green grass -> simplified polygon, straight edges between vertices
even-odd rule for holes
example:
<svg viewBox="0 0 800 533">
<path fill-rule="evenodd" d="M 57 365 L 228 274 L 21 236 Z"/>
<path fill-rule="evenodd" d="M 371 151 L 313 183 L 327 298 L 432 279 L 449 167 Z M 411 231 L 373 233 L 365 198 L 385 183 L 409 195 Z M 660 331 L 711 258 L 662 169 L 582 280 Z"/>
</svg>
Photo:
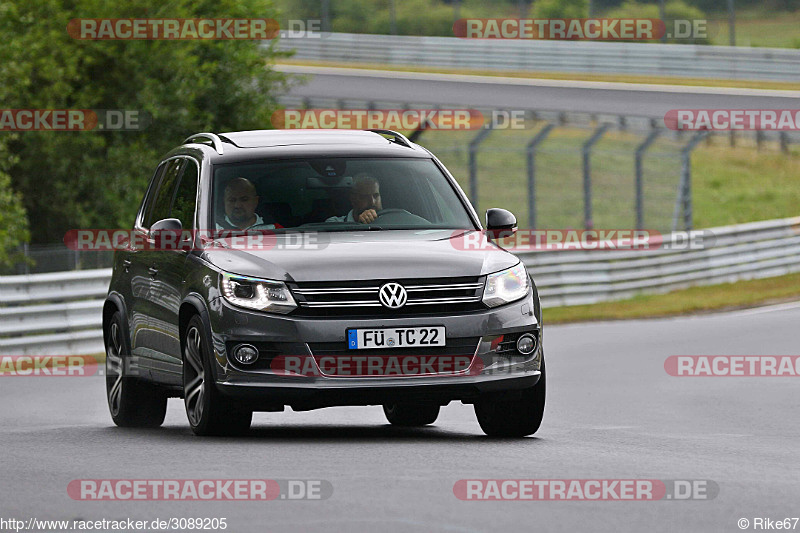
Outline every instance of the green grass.
<svg viewBox="0 0 800 533">
<path fill-rule="evenodd" d="M 721 139 L 715 139 L 715 146 L 701 146 L 694 155 L 692 163 L 694 194 L 695 222 L 698 227 L 711 227 L 751 221 L 800 215 L 800 155 L 796 146 L 789 156 L 773 150 L 757 151 L 751 148 L 732 149 Z"/>
<path fill-rule="evenodd" d="M 788 154 L 781 153 L 776 146 L 766 146 L 760 152 L 741 139 L 735 149 L 730 147 L 726 137 L 717 137 L 700 145 L 692 155 L 692 173 L 695 228 L 701 228 L 800 215 L 800 147 L 793 147 Z M 581 146 L 591 133 L 589 128 L 556 128 L 538 150 L 536 159 L 537 228 L 583 228 L 583 172 Z M 591 160 L 594 226 L 598 228 L 632 228 L 635 224 L 634 151 L 643 136 L 614 130 L 607 133 L 595 147 Z M 478 154 L 479 208 L 503 207 L 515 213 L 522 227 L 527 227 L 528 213 L 525 146 L 537 130 L 494 131 L 483 143 Z M 687 139 L 676 141 L 664 136 L 652 146 L 644 160 L 644 186 L 645 228 L 663 231 L 670 230 L 680 173 L 679 149 Z M 438 155 L 455 176 L 465 191 L 469 191 L 468 144 L 476 132 L 428 131 L 418 141 Z"/>
<path fill-rule="evenodd" d="M 691 288 L 664 294 L 638 296 L 632 299 L 588 305 L 547 308 L 543 308 L 543 320 L 546 324 L 601 320 L 630 319 L 679 315 L 751 307 L 762 304 L 796 300 L 800 297 L 800 273 L 770 278 Z"/>
<path fill-rule="evenodd" d="M 735 30 L 737 46 L 769 47 L 780 48 L 800 48 L 800 33 L 798 29 L 800 25 L 800 11 L 790 12 L 770 12 L 763 10 L 740 11 L 736 12 L 736 25 Z M 717 45 L 729 45 L 729 30 L 727 18 L 727 14 L 709 15 L 711 43 Z"/>
</svg>

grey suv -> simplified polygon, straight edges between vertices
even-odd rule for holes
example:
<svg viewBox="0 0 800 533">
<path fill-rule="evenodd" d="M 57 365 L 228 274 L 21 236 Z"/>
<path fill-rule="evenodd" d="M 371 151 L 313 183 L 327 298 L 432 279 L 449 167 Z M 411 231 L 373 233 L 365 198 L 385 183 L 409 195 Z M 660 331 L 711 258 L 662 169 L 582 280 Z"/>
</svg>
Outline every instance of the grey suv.
<svg viewBox="0 0 800 533">
<path fill-rule="evenodd" d="M 199 435 L 235 434 L 249 430 L 253 411 L 308 410 L 343 405 L 382 405 L 389 423 L 400 426 L 422 426 L 435 423 L 441 407 L 454 400 L 473 405 L 482 430 L 492 436 L 532 435 L 540 426 L 545 406 L 545 375 L 540 304 L 536 287 L 520 260 L 495 244 L 491 232 L 515 232 L 516 220 L 507 210 L 491 209 L 486 212 L 486 230 L 454 178 L 431 152 L 394 131 L 308 131 L 268 130 L 194 135 L 164 157 L 155 171 L 136 218 L 129 243 L 115 252 L 112 278 L 103 312 L 108 403 L 113 420 L 119 426 L 155 427 L 163 424 L 168 397 L 182 397 L 192 430 Z"/>
</svg>

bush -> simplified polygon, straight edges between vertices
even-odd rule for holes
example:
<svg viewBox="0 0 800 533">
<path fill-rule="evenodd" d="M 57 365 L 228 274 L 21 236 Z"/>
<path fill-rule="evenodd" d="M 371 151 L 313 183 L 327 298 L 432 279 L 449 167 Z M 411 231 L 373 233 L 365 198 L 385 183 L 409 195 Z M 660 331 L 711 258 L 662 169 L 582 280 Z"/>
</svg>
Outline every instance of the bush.
<svg viewBox="0 0 800 533">
<path fill-rule="evenodd" d="M 588 0 L 537 0 L 534 4 L 533 10 L 535 18 L 552 18 L 556 19 L 571 18 L 584 18 L 588 17 Z"/>
<path fill-rule="evenodd" d="M 627 0 L 619 7 L 609 11 L 602 17 L 613 18 L 647 18 L 656 19 L 660 18 L 659 8 L 657 4 L 644 4 L 640 3 L 635 0 Z M 669 34 L 674 26 L 674 20 L 688 20 L 707 19 L 706 15 L 699 9 L 686 4 L 683 0 L 670 0 L 665 3 L 665 14 L 666 30 Z M 699 44 L 710 44 L 710 38 L 683 39 L 667 38 L 668 42 Z"/>
<path fill-rule="evenodd" d="M 22 204 L 21 195 L 12 189 L 10 176 L 3 171 L 14 159 L 9 155 L 5 146 L 0 141 L 0 267 L 6 268 L 12 266 L 22 259 L 19 249 L 20 245 L 29 240 L 28 221 L 26 211 Z"/>
</svg>

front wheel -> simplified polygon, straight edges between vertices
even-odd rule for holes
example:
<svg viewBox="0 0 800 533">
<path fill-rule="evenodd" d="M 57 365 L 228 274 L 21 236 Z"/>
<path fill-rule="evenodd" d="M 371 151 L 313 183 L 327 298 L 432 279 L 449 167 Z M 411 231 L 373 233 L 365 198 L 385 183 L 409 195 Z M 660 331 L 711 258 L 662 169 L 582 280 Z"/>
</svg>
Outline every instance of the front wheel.
<svg viewBox="0 0 800 533">
<path fill-rule="evenodd" d="M 542 358 L 541 371 L 541 377 L 535 386 L 522 390 L 520 399 L 514 400 L 480 400 L 475 403 L 474 408 L 479 424 L 486 435 L 499 437 L 522 437 L 536 433 L 542 422 L 545 407 L 546 385 L 546 376 L 544 360 Z"/>
<path fill-rule="evenodd" d="M 250 428 L 253 412 L 240 409 L 226 401 L 218 392 L 213 382 L 214 378 L 209 364 L 211 360 L 209 353 L 210 345 L 205 334 L 205 327 L 199 316 L 195 315 L 189 322 L 184 338 L 183 379 L 184 402 L 188 419 L 192 430 L 197 435 L 203 436 L 216 435 L 232 435 L 244 433 Z"/>
<path fill-rule="evenodd" d="M 113 422 L 120 427 L 146 427 L 153 428 L 161 426 L 165 418 L 167 407 L 167 394 L 156 386 L 127 375 L 130 364 L 130 350 L 122 325 L 122 316 L 120 312 L 115 312 L 110 321 L 104 335 L 106 354 L 106 390 L 109 409 Z"/>
<path fill-rule="evenodd" d="M 383 406 L 384 413 L 387 419 L 392 425 L 406 427 L 418 427 L 433 424 L 439 416 L 440 406 L 436 404 L 426 404 L 398 403 L 396 404 L 387 404 Z"/>
</svg>

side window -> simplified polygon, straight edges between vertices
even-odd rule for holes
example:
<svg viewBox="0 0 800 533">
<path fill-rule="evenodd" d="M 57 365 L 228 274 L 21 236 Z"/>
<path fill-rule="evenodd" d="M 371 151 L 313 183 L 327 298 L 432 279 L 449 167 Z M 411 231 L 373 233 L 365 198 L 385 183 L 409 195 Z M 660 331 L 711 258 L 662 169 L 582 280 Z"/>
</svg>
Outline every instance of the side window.
<svg viewBox="0 0 800 533">
<path fill-rule="evenodd" d="M 147 213 L 143 224 L 145 228 L 149 228 L 155 222 L 169 217 L 171 207 L 177 181 L 184 162 L 183 158 L 177 158 L 169 162 L 158 187 L 151 210 Z"/>
<path fill-rule="evenodd" d="M 198 165 L 191 159 L 187 159 L 186 164 L 177 189 L 170 214 L 170 218 L 176 218 L 180 220 L 184 229 L 192 229 L 194 224 L 194 218 L 198 176 Z"/>
<path fill-rule="evenodd" d="M 165 169 L 169 165 L 166 163 L 162 163 L 156 170 L 146 192 L 141 208 L 139 218 L 138 216 L 136 226 L 144 225 L 144 222 L 147 218 L 148 213 L 152 211 L 153 204 L 157 189 Z"/>
</svg>

